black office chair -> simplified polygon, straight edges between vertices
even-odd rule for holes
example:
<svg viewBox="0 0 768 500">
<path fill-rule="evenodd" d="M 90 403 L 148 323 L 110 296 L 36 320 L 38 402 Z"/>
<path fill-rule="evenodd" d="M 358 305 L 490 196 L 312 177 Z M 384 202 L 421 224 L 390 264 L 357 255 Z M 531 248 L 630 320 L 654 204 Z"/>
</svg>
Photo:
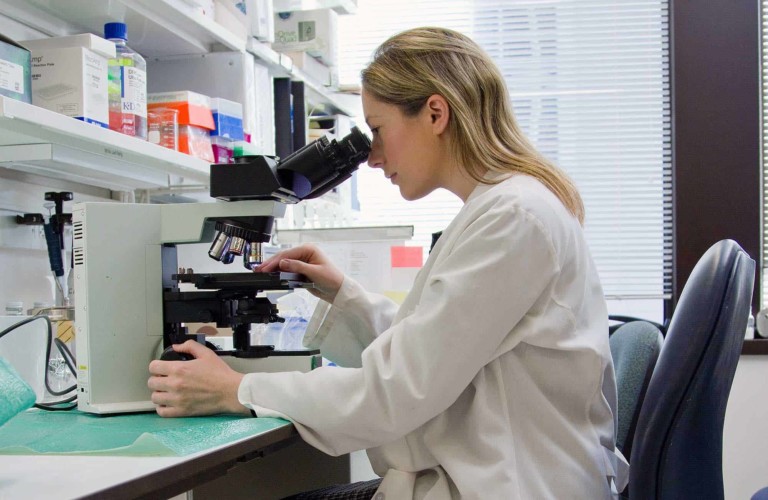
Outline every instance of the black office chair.
<svg viewBox="0 0 768 500">
<path fill-rule="evenodd" d="M 635 430 L 630 467 L 629 499 L 646 500 L 724 499 L 722 467 L 722 435 L 726 406 L 745 334 L 754 283 L 755 263 L 733 240 L 723 240 L 714 245 L 701 257 L 685 286 L 673 315 L 657 364 L 650 381 Z"/>
<path fill-rule="evenodd" d="M 644 397 L 662 346 L 663 338 L 658 328 L 649 322 L 643 321 L 633 321 L 622 325 L 612 334 L 609 341 L 615 371 L 618 396 L 618 430 L 616 438 L 616 445 L 625 457 L 630 460 L 632 443 L 638 418 Z"/>
</svg>

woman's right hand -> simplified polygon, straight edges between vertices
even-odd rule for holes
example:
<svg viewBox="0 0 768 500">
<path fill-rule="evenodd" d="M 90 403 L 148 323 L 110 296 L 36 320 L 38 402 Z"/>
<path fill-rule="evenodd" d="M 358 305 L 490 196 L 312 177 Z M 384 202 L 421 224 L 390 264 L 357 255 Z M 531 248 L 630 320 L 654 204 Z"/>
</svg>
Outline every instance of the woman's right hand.
<svg viewBox="0 0 768 500">
<path fill-rule="evenodd" d="M 314 288 L 307 289 L 315 296 L 329 303 L 333 302 L 342 284 L 344 277 L 343 273 L 330 262 L 326 255 L 313 245 L 305 244 L 300 246 L 285 250 L 278 253 L 254 268 L 254 272 L 269 272 L 278 271 L 302 274 L 309 280 L 314 283 Z"/>
</svg>

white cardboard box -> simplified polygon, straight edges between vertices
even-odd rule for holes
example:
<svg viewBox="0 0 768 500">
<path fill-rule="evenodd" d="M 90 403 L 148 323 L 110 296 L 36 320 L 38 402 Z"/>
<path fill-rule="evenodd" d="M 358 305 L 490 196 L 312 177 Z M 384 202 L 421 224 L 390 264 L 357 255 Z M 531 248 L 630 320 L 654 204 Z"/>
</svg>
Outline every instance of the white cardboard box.
<svg viewBox="0 0 768 500">
<path fill-rule="evenodd" d="M 274 19 L 273 0 L 246 0 L 247 15 L 249 20 L 250 30 L 250 35 L 261 41 L 270 42 L 274 42 Z"/>
<path fill-rule="evenodd" d="M 108 59 L 116 56 L 114 43 L 91 34 L 76 35 L 21 42 L 32 52 L 32 100 L 33 104 L 50 110 L 107 128 L 109 124 L 108 91 Z"/>
<path fill-rule="evenodd" d="M 279 52 L 306 52 L 315 57 L 319 58 L 325 64 L 329 66 L 336 66 L 338 57 L 337 50 L 337 13 L 331 9 L 312 10 L 277 13 L 274 17 L 275 31 L 275 40 L 272 45 L 273 49 Z"/>
</svg>

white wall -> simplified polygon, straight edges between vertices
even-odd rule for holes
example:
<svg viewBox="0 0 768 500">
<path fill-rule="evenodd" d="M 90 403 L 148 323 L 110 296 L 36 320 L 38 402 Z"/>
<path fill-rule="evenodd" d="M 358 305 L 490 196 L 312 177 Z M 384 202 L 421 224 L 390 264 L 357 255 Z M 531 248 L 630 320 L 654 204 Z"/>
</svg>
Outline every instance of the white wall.
<svg viewBox="0 0 768 500">
<path fill-rule="evenodd" d="M 742 355 L 737 368 L 727 407 L 723 436 L 723 469 L 725 493 L 726 500 L 734 500 L 749 499 L 758 490 L 768 485 L 768 415 L 768 355 Z"/>
<path fill-rule="evenodd" d="M 93 188 L 71 183 L 63 182 L 10 170 L 0 166 L 0 278 L 0 314 L 4 313 L 5 304 L 9 301 L 23 301 L 25 309 L 31 308 L 36 301 L 54 305 L 54 290 L 44 237 L 40 226 L 25 226 L 16 224 L 16 215 L 27 213 L 43 213 L 47 218 L 48 212 L 44 207 L 44 193 L 50 191 L 72 191 L 75 201 L 109 200 L 110 194 L 108 190 Z M 67 202 L 64 206 L 65 212 L 71 212 L 72 202 Z"/>
</svg>

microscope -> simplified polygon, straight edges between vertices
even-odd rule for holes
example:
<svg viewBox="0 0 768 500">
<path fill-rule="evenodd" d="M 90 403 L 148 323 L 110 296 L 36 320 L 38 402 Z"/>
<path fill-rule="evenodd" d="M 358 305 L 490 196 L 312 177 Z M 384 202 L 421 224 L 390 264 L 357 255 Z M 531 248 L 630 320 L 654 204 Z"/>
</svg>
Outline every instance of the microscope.
<svg viewBox="0 0 768 500">
<path fill-rule="evenodd" d="M 324 137 L 312 142 L 283 159 L 266 156 L 242 156 L 233 164 L 215 164 L 210 167 L 210 194 L 215 203 L 139 204 L 89 202 L 76 204 L 73 209 L 73 244 L 78 410 L 100 414 L 155 411 L 147 385 L 148 365 L 153 359 L 174 357 L 169 346 L 191 338 L 205 344 L 204 335 L 189 335 L 187 323 L 210 323 L 233 329 L 233 350 L 215 350 L 230 366 L 239 371 L 307 371 L 319 364 L 318 351 L 276 351 L 273 346 L 251 345 L 251 325 L 282 322 L 276 307 L 262 292 L 312 287 L 302 275 L 278 272 L 262 273 L 252 271 L 262 260 L 262 244 L 269 243 L 275 219 L 284 216 L 287 205 L 323 195 L 347 179 L 369 155 L 371 142 L 357 127 L 339 141 Z M 240 259 L 246 271 L 231 273 L 199 273 L 179 267 L 177 245 L 210 242 L 208 257 L 228 265 Z"/>
</svg>

